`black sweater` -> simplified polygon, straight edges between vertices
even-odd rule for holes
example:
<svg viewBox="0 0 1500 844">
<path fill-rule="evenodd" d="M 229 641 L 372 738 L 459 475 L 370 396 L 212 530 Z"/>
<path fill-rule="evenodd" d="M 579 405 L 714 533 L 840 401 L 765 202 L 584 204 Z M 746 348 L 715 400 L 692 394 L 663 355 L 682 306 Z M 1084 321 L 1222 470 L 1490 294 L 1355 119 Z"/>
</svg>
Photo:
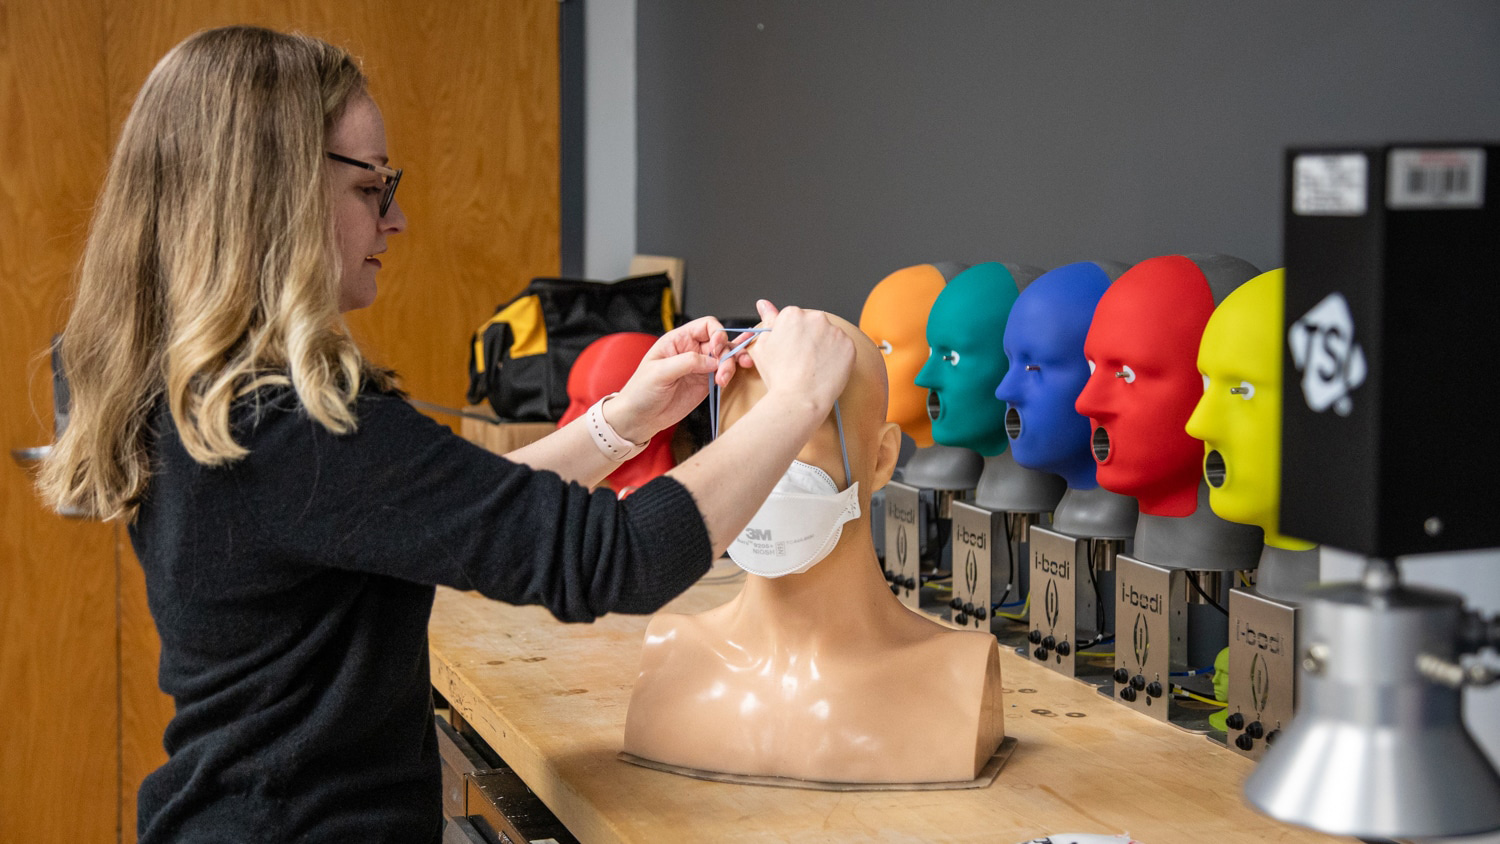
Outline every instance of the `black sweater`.
<svg viewBox="0 0 1500 844">
<path fill-rule="evenodd" d="M 235 433 L 250 455 L 225 467 L 205 468 L 189 458 L 164 407 L 153 416 L 153 475 L 130 535 L 146 574 L 149 605 L 162 641 L 159 683 L 177 704 L 163 740 L 170 760 L 146 779 L 138 795 L 140 842 L 299 841 L 418 842 L 436 840 L 441 829 L 440 778 L 432 716 L 426 628 L 437 583 L 511 602 L 544 604 L 563 621 L 589 621 L 606 612 L 652 613 L 708 570 L 712 551 L 704 524 L 687 489 L 667 477 L 649 483 L 624 502 L 504 460 L 462 440 L 391 395 L 368 392 L 357 399 L 358 432 L 333 436 L 302 412 L 293 392 L 285 389 L 261 393 L 237 407 Z"/>
</svg>

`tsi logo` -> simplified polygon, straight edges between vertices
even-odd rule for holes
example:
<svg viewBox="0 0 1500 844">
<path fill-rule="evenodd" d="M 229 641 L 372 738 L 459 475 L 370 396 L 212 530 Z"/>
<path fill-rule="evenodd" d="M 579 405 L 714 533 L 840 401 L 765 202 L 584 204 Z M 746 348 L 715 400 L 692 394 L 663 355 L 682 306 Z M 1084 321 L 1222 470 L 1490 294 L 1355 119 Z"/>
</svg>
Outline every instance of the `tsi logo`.
<svg viewBox="0 0 1500 844">
<path fill-rule="evenodd" d="M 1326 297 L 1290 327 L 1288 341 L 1295 366 L 1303 375 L 1301 385 L 1308 408 L 1320 413 L 1331 407 L 1341 416 L 1349 415 L 1353 407 L 1351 393 L 1365 381 L 1367 374 L 1367 363 L 1361 346 L 1354 341 L 1355 329 L 1347 300 L 1337 291 Z"/>
</svg>

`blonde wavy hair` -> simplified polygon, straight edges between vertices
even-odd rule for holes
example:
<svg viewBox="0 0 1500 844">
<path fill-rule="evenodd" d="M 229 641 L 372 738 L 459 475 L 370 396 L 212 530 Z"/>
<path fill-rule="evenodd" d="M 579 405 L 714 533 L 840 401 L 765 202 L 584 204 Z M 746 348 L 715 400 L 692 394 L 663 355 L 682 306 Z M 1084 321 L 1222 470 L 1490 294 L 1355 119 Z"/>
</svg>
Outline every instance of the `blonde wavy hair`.
<svg viewBox="0 0 1500 844">
<path fill-rule="evenodd" d="M 186 452 L 204 466 L 230 463 L 249 453 L 231 434 L 231 408 L 237 399 L 263 386 L 291 384 L 307 414 L 333 433 L 347 433 L 357 426 L 352 404 L 364 381 L 394 389 L 394 374 L 366 363 L 337 307 L 341 273 L 326 174 L 325 139 L 352 99 L 366 95 L 366 78 L 348 52 L 315 38 L 250 27 L 231 27 L 200 32 L 173 48 L 150 73 L 123 127 L 92 221 L 60 354 L 72 393 L 68 426 L 41 468 L 38 487 L 50 506 L 78 510 L 98 519 L 133 518 L 151 474 L 149 415 L 164 397 Z"/>
</svg>

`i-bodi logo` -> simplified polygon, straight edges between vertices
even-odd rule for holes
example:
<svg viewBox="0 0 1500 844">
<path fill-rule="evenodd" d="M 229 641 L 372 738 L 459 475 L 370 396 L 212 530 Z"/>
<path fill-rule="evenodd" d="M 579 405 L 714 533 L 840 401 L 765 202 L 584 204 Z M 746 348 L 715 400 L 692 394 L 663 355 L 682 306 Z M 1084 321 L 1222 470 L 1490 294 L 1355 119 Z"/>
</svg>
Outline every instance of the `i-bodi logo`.
<svg viewBox="0 0 1500 844">
<path fill-rule="evenodd" d="M 1355 328 L 1347 300 L 1337 291 L 1327 296 L 1292 325 L 1289 331 L 1288 340 L 1295 367 L 1302 373 L 1302 389 L 1308 408 L 1320 413 L 1331 407 L 1341 416 L 1348 416 L 1354 407 L 1351 393 L 1365 381 L 1368 373 L 1367 363 L 1361 346 L 1355 342 Z"/>
</svg>

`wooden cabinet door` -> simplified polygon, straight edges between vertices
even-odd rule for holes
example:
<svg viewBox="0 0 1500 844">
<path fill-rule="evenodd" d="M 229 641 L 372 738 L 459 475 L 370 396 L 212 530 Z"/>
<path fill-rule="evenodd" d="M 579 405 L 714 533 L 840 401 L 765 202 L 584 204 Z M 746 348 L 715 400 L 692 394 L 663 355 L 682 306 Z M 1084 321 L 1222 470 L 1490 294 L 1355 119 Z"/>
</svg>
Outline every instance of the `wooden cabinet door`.
<svg viewBox="0 0 1500 844">
<path fill-rule="evenodd" d="M 106 163 L 105 95 L 102 3 L 76 0 L 0 4 L 0 322 L 0 636 L 0 840 L 22 842 L 104 842 L 117 838 L 118 748 L 119 713 L 116 637 L 116 551 L 113 526 L 62 519 L 43 508 L 34 493 L 30 474 L 11 459 L 11 449 L 43 445 L 52 439 L 49 339 L 63 327 L 72 269 L 79 258 L 91 206 Z"/>
</svg>

